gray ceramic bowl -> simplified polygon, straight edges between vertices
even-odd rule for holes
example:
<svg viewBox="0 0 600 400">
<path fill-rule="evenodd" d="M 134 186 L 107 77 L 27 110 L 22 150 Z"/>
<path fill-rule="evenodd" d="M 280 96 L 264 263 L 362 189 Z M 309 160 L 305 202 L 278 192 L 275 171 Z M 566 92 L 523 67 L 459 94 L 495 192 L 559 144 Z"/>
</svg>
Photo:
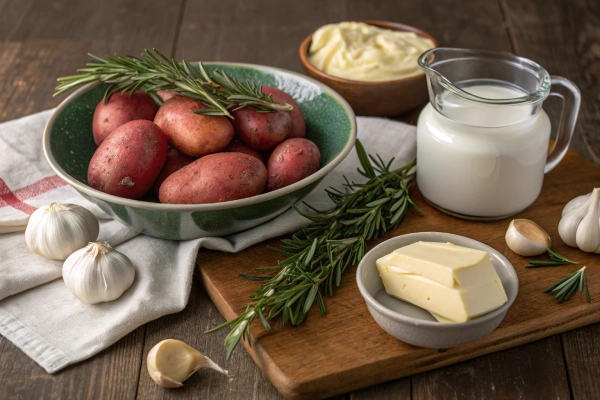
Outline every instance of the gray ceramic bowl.
<svg viewBox="0 0 600 400">
<path fill-rule="evenodd" d="M 211 236 L 222 236 L 252 228 L 275 217 L 303 198 L 331 171 L 341 162 L 352 149 L 356 136 L 356 125 L 354 113 L 346 101 L 332 89 L 317 81 L 296 73 L 276 68 L 249 64 L 223 63 L 204 63 L 208 71 L 218 67 L 236 78 L 250 79 L 258 84 L 278 87 L 294 96 L 302 111 L 307 125 L 307 137 L 316 143 L 321 153 L 321 168 L 314 174 L 290 186 L 249 198 L 219 203 L 195 205 L 176 205 L 121 198 L 98 191 L 87 185 L 87 167 L 96 148 L 91 131 L 93 113 L 105 90 L 105 85 L 92 84 L 82 87 L 62 102 L 53 114 L 46 127 L 43 142 L 46 158 L 56 173 L 89 200 L 119 221 L 142 233 L 159 238 L 180 240 Z"/>
<path fill-rule="evenodd" d="M 422 232 L 398 236 L 381 243 L 366 254 L 359 264 L 356 276 L 358 287 L 366 302 L 368 310 L 377 323 L 389 334 L 402 341 L 412 345 L 430 348 L 446 348 L 455 347 L 479 339 L 493 331 L 501 322 L 516 298 L 519 285 L 516 273 L 512 265 L 501 253 L 478 241 L 458 235 L 435 232 Z M 447 242 L 488 252 L 492 260 L 493 265 L 501 280 L 508 298 L 507 303 L 492 312 L 467 322 L 451 324 L 439 323 L 425 310 L 409 303 L 396 299 L 386 293 L 376 267 L 376 260 L 398 248 L 411 244 L 418 241 Z"/>
</svg>

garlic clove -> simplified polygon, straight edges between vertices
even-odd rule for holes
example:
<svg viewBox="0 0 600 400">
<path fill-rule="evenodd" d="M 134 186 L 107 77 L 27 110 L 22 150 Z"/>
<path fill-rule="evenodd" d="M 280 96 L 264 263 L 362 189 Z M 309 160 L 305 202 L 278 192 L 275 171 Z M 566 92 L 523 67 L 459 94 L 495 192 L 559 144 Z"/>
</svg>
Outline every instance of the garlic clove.
<svg viewBox="0 0 600 400">
<path fill-rule="evenodd" d="M 74 204 L 61 204 L 53 203 L 48 206 L 38 208 L 30 217 L 25 233 L 25 240 L 28 247 L 33 253 L 55 260 L 65 260 L 71 253 L 83 247 L 88 243 L 96 240 L 99 233 L 99 224 L 95 215 L 85 208 Z"/>
<path fill-rule="evenodd" d="M 116 300 L 132 285 L 135 277 L 135 268 L 129 258 L 111 247 L 108 243 L 92 242 L 85 247 L 76 251 L 67 258 L 63 265 L 63 278 L 66 286 L 74 296 L 89 304 L 94 304 Z"/>
<path fill-rule="evenodd" d="M 522 256 L 533 256 L 543 254 L 551 245 L 551 241 L 550 237 L 546 231 L 538 225 L 532 221 L 527 219 L 514 219 L 510 224 L 505 235 L 505 239 L 508 246 L 515 253 Z"/>
<path fill-rule="evenodd" d="M 572 210 L 581 206 L 589 200 L 590 198 L 591 193 L 590 193 L 576 197 L 567 203 L 563 209 L 561 216 L 562 217 L 563 217 Z"/>
<path fill-rule="evenodd" d="M 577 246 L 580 249 L 586 252 L 592 252 L 596 250 L 600 243 L 600 217 L 599 213 L 600 197 L 600 190 L 595 188 L 590 197 L 591 203 L 587 209 L 585 215 L 582 219 L 577 228 L 575 237 Z"/>
<path fill-rule="evenodd" d="M 579 225 L 582 220 L 587 213 L 588 208 L 585 202 L 578 207 L 572 209 L 566 214 L 562 217 L 559 223 L 558 230 L 559 235 L 563 242 L 569 246 L 573 247 L 577 247 L 576 234 Z"/>
<path fill-rule="evenodd" d="M 147 357 L 147 366 L 150 376 L 160 387 L 171 388 L 181 387 L 183 382 L 200 369 L 205 367 L 214 369 L 228 376 L 228 372 L 198 351 L 192 347 L 181 341 L 173 339 L 168 339 L 160 342 L 151 349 Z"/>
</svg>

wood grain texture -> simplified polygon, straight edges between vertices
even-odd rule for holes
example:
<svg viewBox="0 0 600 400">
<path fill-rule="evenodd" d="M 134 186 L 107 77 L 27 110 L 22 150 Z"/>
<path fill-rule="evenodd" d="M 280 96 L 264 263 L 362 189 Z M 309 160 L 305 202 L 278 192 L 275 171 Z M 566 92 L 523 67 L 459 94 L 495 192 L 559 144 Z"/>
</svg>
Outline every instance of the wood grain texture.
<svg viewBox="0 0 600 400">
<path fill-rule="evenodd" d="M 513 347 L 585 325 L 600 321 L 600 303 L 587 304 L 582 297 L 577 296 L 570 300 L 567 307 L 558 304 L 543 290 L 573 270 L 572 266 L 543 269 L 524 269 L 526 259 L 511 252 L 504 241 L 504 235 L 510 219 L 491 222 L 475 222 L 459 220 L 436 211 L 424 201 L 417 188 L 413 188 L 412 196 L 425 215 L 410 214 L 399 228 L 371 244 L 370 248 L 385 239 L 400 234 L 423 231 L 449 232 L 469 237 L 474 237 L 503 253 L 514 265 L 520 281 L 519 295 L 499 328 L 481 340 L 442 352 L 407 345 L 386 334 L 371 318 L 359 293 L 354 278 L 355 268 L 349 268 L 334 298 L 326 298 L 327 314 L 320 318 L 314 309 L 303 324 L 297 327 L 276 327 L 267 333 L 258 323 L 252 328 L 253 340 L 252 347 L 244 345 L 265 374 L 282 394 L 290 398 L 312 398 L 325 397 L 393 379 L 426 371 Z M 575 259 L 591 267 L 600 263 L 597 257 L 566 246 L 558 239 L 557 228 L 561 210 L 565 203 L 575 196 L 588 191 L 593 182 L 600 182 L 600 170 L 592 167 L 573 152 L 569 152 L 560 166 L 546 176 L 541 195 L 531 207 L 516 217 L 532 219 L 548 231 L 553 240 L 553 248 L 565 257 Z M 236 276 L 239 272 L 252 273 L 253 268 L 275 265 L 278 255 L 262 244 L 233 255 L 225 255 L 215 252 L 201 251 L 202 262 L 200 268 L 204 286 L 215 304 L 227 319 L 237 316 L 256 284 Z M 600 293 L 600 269 L 588 269 L 591 294 Z M 550 361 L 563 363 L 559 352 L 553 352 Z M 531 376 L 541 380 L 544 374 L 535 372 Z M 549 387 L 550 392 L 561 392 L 560 387 Z M 267 244 L 276 245 L 274 240 Z"/>
<path fill-rule="evenodd" d="M 72 74 L 88 61 L 87 52 L 103 55 L 118 52 L 138 54 L 146 47 L 156 46 L 170 52 L 177 27 L 180 2 L 166 1 L 140 2 L 128 0 L 106 2 L 88 1 L 58 1 L 25 0 L 0 2 L 0 121 L 13 119 L 58 105 L 63 98 L 52 98 L 57 77 Z M 53 375 L 48 374 L 10 342 L 0 338 L 0 399 L 130 399 L 136 396 L 141 363 L 145 326 L 134 331 L 106 350 L 86 361 Z"/>
<path fill-rule="evenodd" d="M 560 75 L 574 82 L 581 89 L 582 101 L 574 140 L 571 147 L 589 161 L 600 166 L 600 147 L 597 140 L 597 128 L 600 124 L 600 53 L 598 46 L 600 42 L 600 2 L 591 0 L 557 0 L 549 2 L 542 0 L 529 1 L 511 0 L 499 0 L 505 10 L 507 25 L 515 40 L 515 52 L 540 64 L 552 75 Z"/>
<path fill-rule="evenodd" d="M 561 74 L 576 82 L 583 91 L 584 105 L 572 147 L 589 160 L 597 162 L 600 137 L 594 133 L 600 117 L 598 53 L 600 11 L 595 1 L 539 0 L 524 2 L 514 0 L 466 2 L 459 0 L 426 1 L 348 0 L 285 2 L 228 0 L 217 2 L 205 0 L 170 1 L 96 0 L 0 0 L 0 121 L 10 120 L 57 105 L 63 98 L 51 98 L 57 76 L 71 74 L 88 60 L 87 52 L 104 55 L 116 52 L 137 55 L 145 47 L 156 47 L 179 58 L 251 62 L 302 71 L 296 48 L 307 34 L 323 24 L 350 19 L 377 19 L 397 21 L 418 27 L 431 33 L 445 46 L 482 48 L 511 51 L 538 61 L 552 73 Z M 20 399 L 41 398 L 152 398 L 156 397 L 259 398 L 282 398 L 244 351 L 237 351 L 228 363 L 223 360 L 223 340 L 225 332 L 203 335 L 205 329 L 219 324 L 224 320 L 196 283 L 186 311 L 162 318 L 137 330 L 100 354 L 51 377 L 6 339 L 0 336 L 0 398 Z M 439 399 L 476 394 L 481 398 L 563 398 L 567 382 L 560 370 L 566 365 L 574 399 L 599 398 L 598 324 L 561 335 L 565 356 L 564 364 L 555 336 L 509 350 L 479 357 L 471 361 L 362 389 L 338 398 L 371 399 L 422 398 Z M 152 385 L 145 371 L 145 355 L 154 342 L 176 335 L 195 344 L 208 355 L 237 374 L 232 382 L 213 372 L 200 373 L 189 381 L 182 390 L 166 391 Z M 262 259 L 241 260 L 241 265 L 250 268 Z M 415 124 L 418 111 L 403 119 Z M 568 309 L 581 300 L 576 297 L 563 306 Z M 330 305 L 330 315 L 334 307 L 343 310 L 344 304 Z M 524 365 L 520 373 L 511 372 L 518 365 Z M 440 228 L 453 231 L 452 223 Z M 241 305 L 248 292 L 238 297 Z M 593 298 L 600 295 L 596 287 Z M 571 196 L 565 194 L 557 202 Z"/>
<path fill-rule="evenodd" d="M 0 11 L 0 91 L 0 122 L 16 118 L 56 106 L 65 96 L 52 98 L 57 77 L 75 74 L 76 69 L 83 67 L 89 60 L 87 52 L 102 56 L 115 53 L 138 55 L 146 48 L 156 47 L 170 53 L 177 30 L 181 0 L 175 1 L 163 0 L 148 2 L 129 0 L 114 0 L 103 2 L 91 0 L 78 1 L 64 0 L 55 1 L 26 0 L 5 2 Z"/>
</svg>

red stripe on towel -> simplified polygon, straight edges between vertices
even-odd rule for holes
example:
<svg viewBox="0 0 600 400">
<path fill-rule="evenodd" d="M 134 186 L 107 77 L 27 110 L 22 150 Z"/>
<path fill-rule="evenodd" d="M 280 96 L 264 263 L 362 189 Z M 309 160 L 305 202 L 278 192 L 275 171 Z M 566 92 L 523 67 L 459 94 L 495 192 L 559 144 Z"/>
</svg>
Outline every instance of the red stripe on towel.
<svg viewBox="0 0 600 400">
<path fill-rule="evenodd" d="M 7 184 L 0 178 L 0 208 L 7 206 L 10 206 L 31 215 L 36 209 L 36 208 L 23 202 L 25 200 L 39 195 L 59 187 L 67 185 L 67 183 L 58 176 L 51 176 L 40 180 L 23 188 L 11 191 Z"/>
</svg>

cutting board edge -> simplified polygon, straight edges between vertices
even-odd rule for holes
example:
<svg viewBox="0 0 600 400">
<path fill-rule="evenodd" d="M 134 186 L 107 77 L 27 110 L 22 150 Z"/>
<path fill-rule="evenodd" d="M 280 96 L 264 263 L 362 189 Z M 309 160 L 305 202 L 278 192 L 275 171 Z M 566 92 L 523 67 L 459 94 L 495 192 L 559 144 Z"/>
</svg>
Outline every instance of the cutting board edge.
<svg viewBox="0 0 600 400">
<path fill-rule="evenodd" d="M 458 353 L 450 357 L 445 357 L 445 352 L 440 352 L 440 358 L 424 365 L 415 367 L 413 364 L 400 369 L 396 366 L 399 361 L 406 362 L 406 357 L 402 355 L 386 360 L 386 364 L 393 365 L 397 367 L 387 369 L 388 373 L 376 374 L 367 374 L 360 370 L 370 370 L 370 365 L 364 365 L 356 369 L 354 378 L 351 384 L 335 377 L 348 374 L 348 371 L 340 371 L 326 376 L 328 383 L 335 382 L 341 382 L 337 385 L 327 385 L 319 384 L 320 379 L 311 379 L 299 382 L 284 373 L 261 345 L 261 337 L 253 338 L 251 346 L 247 341 L 242 341 L 243 346 L 263 373 L 283 396 L 291 400 L 319 399 L 326 398 L 380 383 L 409 376 L 473 359 L 488 354 L 508 349 L 591 324 L 600 322 L 600 313 L 590 313 L 586 315 L 574 314 L 569 320 L 550 326 L 542 326 L 534 331 L 530 331 L 528 327 L 516 327 L 514 335 L 508 337 L 501 337 L 491 342 L 487 342 L 479 348 L 471 349 L 466 352 Z M 209 278 L 202 273 L 202 269 L 199 266 L 201 283 L 208 295 L 224 318 L 229 321 L 237 316 L 234 310 L 218 294 Z M 497 329 L 503 329 L 501 324 Z"/>
</svg>

